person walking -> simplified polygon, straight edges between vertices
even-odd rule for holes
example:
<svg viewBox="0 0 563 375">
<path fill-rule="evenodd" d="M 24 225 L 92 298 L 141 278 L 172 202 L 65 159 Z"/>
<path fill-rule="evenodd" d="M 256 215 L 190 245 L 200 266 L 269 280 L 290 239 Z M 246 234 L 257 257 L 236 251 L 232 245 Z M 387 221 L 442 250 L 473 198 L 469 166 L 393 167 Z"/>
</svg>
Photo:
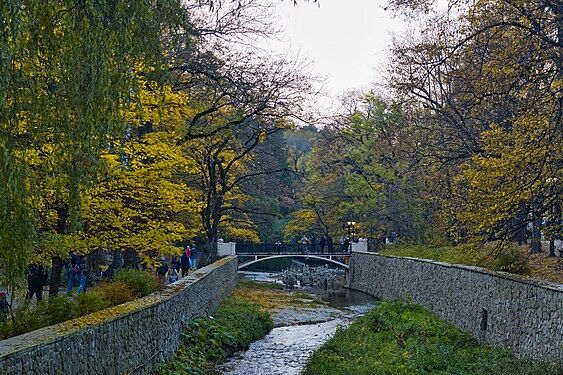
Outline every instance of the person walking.
<svg viewBox="0 0 563 375">
<path fill-rule="evenodd" d="M 198 252 L 195 246 L 195 244 L 190 250 L 191 254 L 190 255 L 190 262 L 192 271 L 198 270 L 197 269 L 197 260 Z"/>
<path fill-rule="evenodd" d="M 67 285 L 67 294 L 70 294 L 72 289 L 73 289 L 76 278 L 77 280 L 77 275 L 78 271 L 76 268 L 76 266 L 78 258 L 73 252 L 69 252 L 69 259 L 66 260 L 65 266 L 67 273 L 68 280 Z"/>
<path fill-rule="evenodd" d="M 189 274 L 190 264 L 189 247 L 187 247 L 180 258 L 181 274 L 181 278 L 182 278 Z"/>
<path fill-rule="evenodd" d="M 76 266 L 77 272 L 74 273 L 78 276 L 79 286 L 77 290 L 77 296 L 80 292 L 85 291 L 85 290 L 88 272 L 87 272 L 85 259 L 83 255 L 81 255 L 77 261 L 77 265 Z"/>
<path fill-rule="evenodd" d="M 177 281 L 179 276 L 178 272 L 175 267 L 170 267 L 170 269 L 168 271 L 168 284 L 171 284 Z"/>
<path fill-rule="evenodd" d="M 303 253 L 307 253 L 308 251 L 308 245 L 309 239 L 305 236 L 307 235 L 303 235 L 301 239 L 302 251 Z"/>
<path fill-rule="evenodd" d="M 176 256 L 173 256 L 171 262 L 171 268 L 173 268 L 177 271 L 179 272 L 180 266 L 180 257 Z"/>
<path fill-rule="evenodd" d="M 322 235 L 322 236 L 319 243 L 320 247 L 320 250 L 321 254 L 324 253 L 324 249 L 327 243 L 327 239 L 325 235 Z"/>
<path fill-rule="evenodd" d="M 169 267 L 167 261 L 166 263 L 165 257 L 161 257 L 160 260 L 160 266 L 156 269 L 156 273 L 160 283 L 162 287 L 166 286 L 166 275 L 168 271 Z"/>
<path fill-rule="evenodd" d="M 333 239 L 329 234 L 327 237 L 327 251 L 331 253 L 334 253 L 334 248 Z"/>
<path fill-rule="evenodd" d="M 311 237 L 311 252 L 315 253 L 317 248 L 317 240 L 314 234 Z"/>
<path fill-rule="evenodd" d="M 350 253 L 350 239 L 347 235 L 346 238 L 344 240 L 344 252 L 348 253 L 349 251 Z"/>
<path fill-rule="evenodd" d="M 30 264 L 28 268 L 27 276 L 28 282 L 28 287 L 27 298 L 32 299 L 35 294 L 37 302 L 41 302 L 43 289 L 47 279 L 47 273 L 41 265 Z"/>
</svg>

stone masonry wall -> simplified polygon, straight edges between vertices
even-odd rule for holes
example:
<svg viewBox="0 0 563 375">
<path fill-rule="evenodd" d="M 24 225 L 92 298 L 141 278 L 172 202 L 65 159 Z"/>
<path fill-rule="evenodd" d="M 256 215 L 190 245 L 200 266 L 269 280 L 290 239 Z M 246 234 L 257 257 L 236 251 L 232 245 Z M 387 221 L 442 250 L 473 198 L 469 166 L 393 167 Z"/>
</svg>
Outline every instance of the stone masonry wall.
<svg viewBox="0 0 563 375">
<path fill-rule="evenodd" d="M 117 306 L 80 318 L 42 329 L 9 339 L 0 341 L 0 374 L 148 374 L 152 374 L 158 363 L 166 361 L 179 346 L 180 332 L 183 324 L 194 317 L 212 313 L 216 309 L 223 298 L 235 288 L 237 280 L 237 257 L 229 257 L 199 270 L 159 292 L 136 301 Z"/>
<path fill-rule="evenodd" d="M 477 338 L 480 342 L 508 349 L 521 358 L 526 356 L 550 362 L 561 363 L 563 372 L 563 285 L 523 279 L 501 272 L 494 272 L 475 267 L 448 264 L 419 259 L 384 256 L 373 253 L 357 252 L 352 255 L 349 283 L 349 288 L 365 292 L 381 299 L 394 299 L 410 296 L 413 302 L 429 307 L 438 315 Z"/>
</svg>

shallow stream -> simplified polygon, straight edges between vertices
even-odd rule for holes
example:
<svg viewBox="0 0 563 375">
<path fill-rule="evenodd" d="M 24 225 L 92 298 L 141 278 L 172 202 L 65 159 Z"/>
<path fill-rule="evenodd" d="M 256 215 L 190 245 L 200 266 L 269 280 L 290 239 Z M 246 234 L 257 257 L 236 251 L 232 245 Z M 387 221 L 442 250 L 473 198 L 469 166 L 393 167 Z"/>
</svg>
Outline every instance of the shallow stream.
<svg viewBox="0 0 563 375">
<path fill-rule="evenodd" d="M 240 352 L 210 372 L 213 375 L 251 375 L 256 374 L 273 375 L 280 374 L 296 375 L 301 372 L 309 356 L 332 336 L 338 327 L 347 325 L 357 317 L 366 313 L 375 306 L 376 301 L 368 295 L 333 284 L 321 289 L 309 289 L 305 288 L 292 291 L 298 296 L 302 293 L 315 295 L 324 302 L 323 304 L 296 306 L 286 306 L 271 310 L 273 316 L 275 327 L 266 337 L 251 344 L 250 349 L 244 352 Z M 258 273 L 254 275 L 246 273 L 250 278 L 264 282 L 271 282 L 266 274 Z"/>
</svg>

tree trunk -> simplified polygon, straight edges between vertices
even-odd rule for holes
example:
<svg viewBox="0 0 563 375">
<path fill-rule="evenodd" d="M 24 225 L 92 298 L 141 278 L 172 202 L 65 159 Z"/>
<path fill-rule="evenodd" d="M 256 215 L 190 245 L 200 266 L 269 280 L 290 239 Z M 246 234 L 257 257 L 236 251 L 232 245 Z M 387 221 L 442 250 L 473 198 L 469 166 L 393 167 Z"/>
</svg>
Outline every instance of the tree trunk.
<svg viewBox="0 0 563 375">
<path fill-rule="evenodd" d="M 555 243 L 554 239 L 551 239 L 549 242 L 549 257 L 555 257 Z"/>
<path fill-rule="evenodd" d="M 541 225 L 541 217 L 538 216 L 540 215 L 534 214 L 533 227 L 532 233 L 531 250 L 531 254 L 537 254 L 542 252 L 541 245 L 541 233 L 540 229 Z"/>
<path fill-rule="evenodd" d="M 139 257 L 136 252 L 132 249 L 127 248 L 129 249 L 126 249 L 123 255 L 124 265 L 123 263 L 124 268 L 135 269 L 139 269 Z"/>
<path fill-rule="evenodd" d="M 60 287 L 61 281 L 61 274 L 64 266 L 64 262 L 61 258 L 57 257 L 52 257 L 52 263 L 51 278 L 49 286 L 49 296 L 57 296 Z"/>
<path fill-rule="evenodd" d="M 512 240 L 517 242 L 519 246 L 525 243 L 526 243 L 526 219 L 527 215 L 525 211 L 521 209 L 521 211 L 516 217 L 512 219 L 512 226 L 518 228 L 516 227 L 520 227 L 520 229 L 516 230 L 514 233 Z"/>
<path fill-rule="evenodd" d="M 217 234 L 211 234 L 211 236 L 207 238 L 206 238 L 204 246 L 204 253 L 206 258 L 205 260 L 205 264 L 209 264 L 214 262 L 218 259 L 217 248 Z"/>
<path fill-rule="evenodd" d="M 102 252 L 100 249 L 96 249 L 96 250 L 90 253 L 87 259 L 88 271 L 90 276 L 96 276 L 96 277 L 100 275 L 100 265 L 102 258 Z M 89 277 L 89 280 L 92 280 L 92 277 Z"/>
</svg>

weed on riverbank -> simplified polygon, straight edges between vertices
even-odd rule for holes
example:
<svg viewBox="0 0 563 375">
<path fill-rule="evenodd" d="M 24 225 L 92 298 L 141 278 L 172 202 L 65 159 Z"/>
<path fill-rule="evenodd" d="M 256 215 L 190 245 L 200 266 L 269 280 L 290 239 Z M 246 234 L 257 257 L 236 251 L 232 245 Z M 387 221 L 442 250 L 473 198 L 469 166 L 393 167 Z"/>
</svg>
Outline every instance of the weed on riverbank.
<svg viewBox="0 0 563 375">
<path fill-rule="evenodd" d="M 475 374 L 550 375 L 562 374 L 554 367 L 534 365 L 530 362 L 516 359 L 513 355 L 503 350 L 490 348 L 477 344 L 476 340 L 448 323 L 436 317 L 423 307 L 409 303 L 397 301 L 385 301 L 372 310 L 368 315 L 361 317 L 349 327 L 339 329 L 335 335 L 310 357 L 303 375 L 344 374 L 410 374 Z"/>
<path fill-rule="evenodd" d="M 182 347 L 176 351 L 172 360 L 160 367 L 157 373 L 161 375 L 182 374 L 205 374 L 208 367 L 214 363 L 220 362 L 236 351 L 248 349 L 250 343 L 263 337 L 273 328 L 272 320 L 267 312 L 261 311 L 259 305 L 246 301 L 242 298 L 231 295 L 226 298 L 212 317 L 205 317 L 197 318 L 189 322 L 182 333 Z"/>
</svg>

